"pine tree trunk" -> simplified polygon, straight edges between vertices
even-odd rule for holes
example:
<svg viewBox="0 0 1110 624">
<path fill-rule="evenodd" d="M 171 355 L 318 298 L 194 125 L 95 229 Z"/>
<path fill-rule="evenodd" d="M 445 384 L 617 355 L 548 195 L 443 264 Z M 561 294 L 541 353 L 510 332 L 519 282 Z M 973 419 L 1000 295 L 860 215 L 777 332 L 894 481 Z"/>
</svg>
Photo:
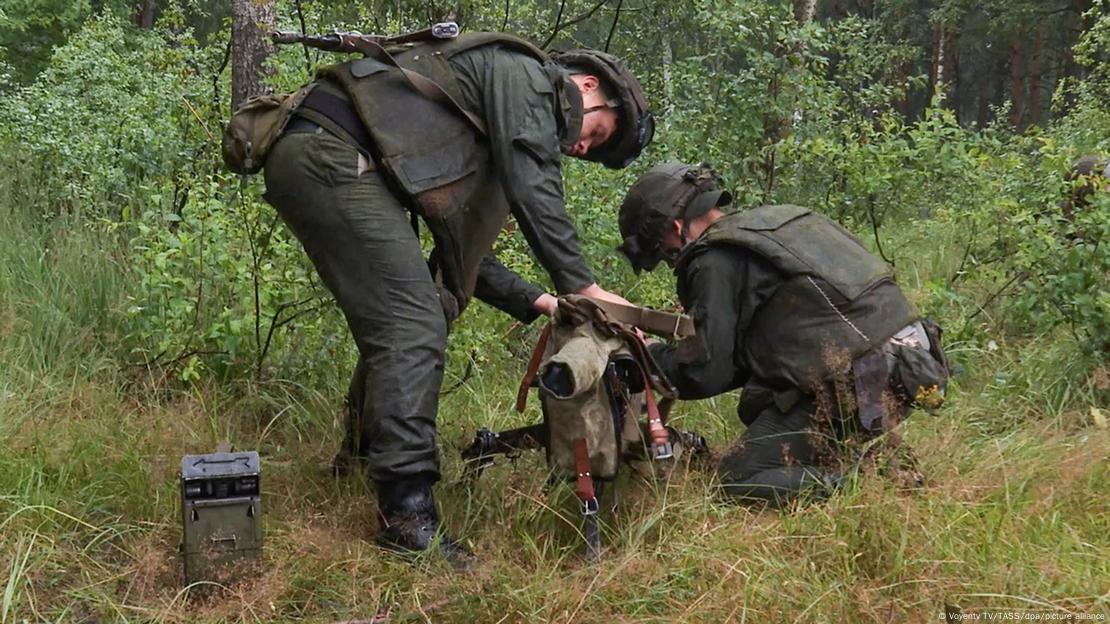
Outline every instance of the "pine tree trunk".
<svg viewBox="0 0 1110 624">
<path fill-rule="evenodd" d="M 1015 130 L 1020 130 L 1023 119 L 1024 87 L 1024 42 L 1022 38 L 1022 34 L 1019 32 L 1014 34 L 1011 46 L 1010 79 L 1010 93 L 1011 105 L 1010 122 Z"/>
<path fill-rule="evenodd" d="M 140 0 L 135 7 L 133 15 L 133 20 L 136 26 L 147 29 L 153 28 L 153 8 L 154 10 L 153 0 Z"/>
<path fill-rule="evenodd" d="M 269 32 L 273 29 L 275 18 L 275 6 L 273 0 L 232 0 L 232 109 L 237 108 L 251 96 L 267 92 L 268 88 L 264 83 L 264 79 L 270 72 L 264 65 L 267 58 L 273 54 L 274 49 L 269 37 Z"/>
<path fill-rule="evenodd" d="M 1062 73 L 1060 80 L 1076 77 L 1082 78 L 1083 68 L 1075 61 L 1073 48 L 1081 37 L 1086 27 L 1084 13 L 1091 8 L 1092 0 L 1071 0 L 1071 10 L 1074 15 L 1074 20 L 1069 31 L 1070 36 L 1064 41 L 1064 57 Z M 1065 92 L 1064 110 L 1070 110 L 1075 103 L 1074 91 Z"/>
<path fill-rule="evenodd" d="M 944 38 L 944 24 L 938 21 L 934 26 L 933 40 L 934 42 L 933 67 L 931 76 L 934 88 L 942 83 L 944 79 L 944 63 L 945 59 Z"/>
<path fill-rule="evenodd" d="M 950 102 L 950 107 L 955 111 L 958 123 L 962 120 L 961 115 L 961 107 L 963 103 L 961 96 L 960 71 L 959 58 L 957 53 L 959 31 L 955 28 L 945 28 L 945 54 L 944 71 L 946 79 L 946 84 L 945 88 Z"/>
<path fill-rule="evenodd" d="M 1043 23 L 1037 29 L 1034 44 L 1034 48 L 1029 69 L 1030 86 L 1029 91 L 1029 103 L 1026 109 L 1028 113 L 1028 123 L 1037 124 L 1041 122 L 1042 101 L 1041 87 L 1043 80 L 1043 60 L 1046 31 Z"/>
</svg>

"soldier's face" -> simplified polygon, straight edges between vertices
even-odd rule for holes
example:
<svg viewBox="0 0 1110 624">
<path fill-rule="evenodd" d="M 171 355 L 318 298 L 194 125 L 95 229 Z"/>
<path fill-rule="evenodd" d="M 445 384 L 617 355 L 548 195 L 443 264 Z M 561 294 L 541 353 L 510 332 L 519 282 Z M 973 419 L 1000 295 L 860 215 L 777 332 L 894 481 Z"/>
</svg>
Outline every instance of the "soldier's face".
<svg viewBox="0 0 1110 624">
<path fill-rule="evenodd" d="M 659 249 L 663 260 L 673 268 L 675 259 L 686 243 L 684 233 L 684 222 L 680 219 L 675 219 L 665 228 L 661 236 Z"/>
<path fill-rule="evenodd" d="M 584 112 L 579 140 L 566 151 L 567 155 L 579 157 L 584 155 L 592 148 L 603 144 L 616 133 L 618 121 L 617 111 L 607 105 L 605 94 L 602 90 L 599 79 L 595 76 L 586 74 L 578 74 L 570 76 L 578 87 L 582 97 Z"/>
<path fill-rule="evenodd" d="M 571 156 L 580 157 L 584 155 L 592 148 L 603 144 L 616 133 L 618 118 L 615 110 L 606 107 L 593 110 L 586 113 L 583 117 L 582 127 L 579 139 L 567 152 Z"/>
</svg>

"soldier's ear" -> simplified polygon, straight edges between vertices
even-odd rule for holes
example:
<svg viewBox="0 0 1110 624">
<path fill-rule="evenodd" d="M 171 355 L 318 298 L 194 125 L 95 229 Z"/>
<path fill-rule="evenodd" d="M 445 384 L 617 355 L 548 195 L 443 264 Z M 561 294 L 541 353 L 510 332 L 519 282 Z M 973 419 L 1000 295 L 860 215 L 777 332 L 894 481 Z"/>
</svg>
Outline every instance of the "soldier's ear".
<svg viewBox="0 0 1110 624">
<path fill-rule="evenodd" d="M 600 82 L 599 78 L 591 74 L 579 74 L 574 76 L 575 81 L 578 85 L 580 90 L 584 95 L 596 91 L 600 86 Z"/>
</svg>

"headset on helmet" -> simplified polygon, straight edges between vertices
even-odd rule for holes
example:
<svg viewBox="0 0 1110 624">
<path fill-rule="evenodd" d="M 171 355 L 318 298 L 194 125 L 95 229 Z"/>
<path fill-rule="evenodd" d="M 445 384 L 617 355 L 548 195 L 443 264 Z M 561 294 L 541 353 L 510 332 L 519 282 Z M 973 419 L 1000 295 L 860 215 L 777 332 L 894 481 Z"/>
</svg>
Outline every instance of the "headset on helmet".
<svg viewBox="0 0 1110 624">
<path fill-rule="evenodd" d="M 629 190 L 620 208 L 619 227 L 624 241 L 618 248 L 629 260 L 635 272 L 652 270 L 664 256 L 660 248 L 663 231 L 672 220 L 679 218 L 686 220 L 697 218 L 715 207 L 728 205 L 732 200 L 731 193 L 720 188 L 724 183 L 711 164 L 704 162 L 696 166 L 674 163 L 659 164 L 641 176 Z"/>
</svg>

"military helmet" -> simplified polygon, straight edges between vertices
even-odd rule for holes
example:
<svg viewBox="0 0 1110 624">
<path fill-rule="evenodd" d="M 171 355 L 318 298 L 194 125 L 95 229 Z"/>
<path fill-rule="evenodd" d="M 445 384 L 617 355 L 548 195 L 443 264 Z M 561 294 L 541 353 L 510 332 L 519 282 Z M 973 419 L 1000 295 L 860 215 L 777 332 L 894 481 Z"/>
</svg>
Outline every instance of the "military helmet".
<svg viewBox="0 0 1110 624">
<path fill-rule="evenodd" d="M 603 144 L 592 148 L 581 158 L 601 163 L 607 167 L 615 169 L 624 168 L 634 161 L 654 137 L 654 119 L 641 86 L 634 76 L 617 57 L 604 52 L 588 49 L 576 49 L 553 55 L 554 60 L 568 69 L 584 71 L 597 76 L 616 100 L 619 123 L 616 133 Z"/>
<path fill-rule="evenodd" d="M 1084 156 L 1076 161 L 1073 165 L 1072 170 L 1072 176 L 1076 178 L 1080 176 L 1100 175 L 1110 179 L 1110 162 L 1107 158 L 1096 156 Z"/>
<path fill-rule="evenodd" d="M 642 270 L 652 270 L 663 257 L 660 246 L 663 233 L 668 224 L 675 219 L 689 220 L 699 217 L 715 207 L 728 205 L 732 200 L 731 193 L 720 188 L 722 181 L 710 164 L 704 162 L 695 166 L 672 162 L 656 166 L 644 173 L 628 191 L 619 211 L 619 226 L 623 242 L 618 248 L 629 260 L 637 274 Z"/>
<path fill-rule="evenodd" d="M 1070 195 L 1064 210 L 1069 213 L 1075 209 L 1086 206 L 1089 202 L 1093 193 L 1106 184 L 1105 180 L 1098 182 L 1097 175 L 1110 180 L 1110 162 L 1106 157 L 1092 156 L 1085 156 L 1074 162 L 1067 178 L 1071 184 Z"/>
</svg>

